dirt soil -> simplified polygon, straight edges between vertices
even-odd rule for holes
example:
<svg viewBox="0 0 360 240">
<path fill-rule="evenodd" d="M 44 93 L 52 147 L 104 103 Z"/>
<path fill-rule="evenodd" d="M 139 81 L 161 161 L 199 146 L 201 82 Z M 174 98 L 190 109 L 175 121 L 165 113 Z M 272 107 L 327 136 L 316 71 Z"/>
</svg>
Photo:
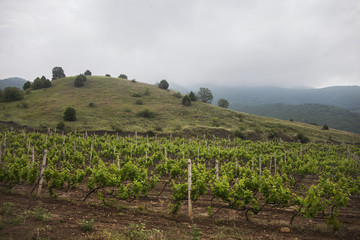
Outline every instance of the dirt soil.
<svg viewBox="0 0 360 240">
<path fill-rule="evenodd" d="M 170 213 L 168 206 L 171 202 L 171 190 L 168 186 L 160 196 L 156 196 L 161 190 L 164 184 L 160 183 L 150 194 L 147 198 L 138 199 L 131 202 L 118 201 L 115 208 L 106 206 L 98 200 L 96 194 L 92 194 L 84 203 L 83 200 L 88 192 L 85 185 L 66 192 L 59 191 L 57 199 L 51 198 L 45 187 L 40 197 L 35 197 L 30 194 L 33 186 L 18 186 L 11 190 L 0 188 L 0 239 L 137 239 L 272 239 L 343 239 L 360 239 L 360 196 L 353 196 L 350 205 L 340 211 L 339 219 L 342 223 L 341 231 L 334 233 L 326 224 L 326 220 L 320 216 L 314 219 L 295 218 L 293 225 L 288 224 L 294 213 L 294 208 L 278 208 L 266 207 L 257 215 L 252 215 L 248 222 L 243 212 L 223 207 L 214 217 L 209 218 L 207 208 L 211 199 L 210 195 L 201 197 L 198 201 L 193 203 L 193 216 L 191 220 L 187 215 L 187 205 L 186 201 L 178 214 L 174 215 Z M 88 231 L 82 227 L 82 221 L 89 220 L 94 219 L 94 226 Z M 215 201 L 213 207 L 214 212 L 224 205 L 220 202 Z M 290 232 L 281 232 L 282 227 L 287 227 Z"/>
</svg>

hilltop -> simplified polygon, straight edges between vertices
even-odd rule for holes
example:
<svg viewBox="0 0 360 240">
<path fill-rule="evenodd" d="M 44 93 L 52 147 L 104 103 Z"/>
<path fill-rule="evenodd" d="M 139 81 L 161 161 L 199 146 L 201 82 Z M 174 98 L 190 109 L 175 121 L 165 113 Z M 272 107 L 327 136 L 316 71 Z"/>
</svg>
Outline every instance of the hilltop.
<svg viewBox="0 0 360 240">
<path fill-rule="evenodd" d="M 11 121 L 23 126 L 46 130 L 48 127 L 54 129 L 58 123 L 62 121 L 64 111 L 69 105 L 77 110 L 77 122 L 65 122 L 66 130 L 86 131 L 106 131 L 152 133 L 166 134 L 170 133 L 192 135 L 205 134 L 209 136 L 221 134 L 223 136 L 231 135 L 254 140 L 280 137 L 287 140 L 296 140 L 296 135 L 300 133 L 315 141 L 360 142 L 360 135 L 332 129 L 325 131 L 318 126 L 257 116 L 226 109 L 198 101 L 187 107 L 181 104 L 182 97 L 180 93 L 170 90 L 163 90 L 154 85 L 131 81 L 124 79 L 89 75 L 84 87 L 74 88 L 74 76 L 53 80 L 52 87 L 47 89 L 32 90 L 30 94 L 25 94 L 24 100 L 16 102 L 0 103 L 0 121 Z M 153 113 L 153 118 L 138 117 L 138 113 L 146 109 Z"/>
</svg>

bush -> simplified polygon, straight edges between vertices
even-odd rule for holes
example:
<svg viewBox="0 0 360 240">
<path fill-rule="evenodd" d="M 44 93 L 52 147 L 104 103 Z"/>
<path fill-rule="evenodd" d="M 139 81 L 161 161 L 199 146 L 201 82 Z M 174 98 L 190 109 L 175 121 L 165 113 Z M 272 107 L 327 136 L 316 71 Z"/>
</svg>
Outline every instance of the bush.
<svg viewBox="0 0 360 240">
<path fill-rule="evenodd" d="M 24 98 L 23 95 L 22 91 L 19 88 L 15 87 L 6 87 L 3 92 L 3 97 L 5 102 L 8 102 L 22 100 Z"/>
<path fill-rule="evenodd" d="M 94 102 L 90 102 L 88 106 L 91 107 L 95 107 L 95 103 Z"/>
<path fill-rule="evenodd" d="M 76 121 L 76 110 L 72 107 L 67 107 L 64 113 L 64 120 L 67 121 Z"/>
<path fill-rule="evenodd" d="M 300 133 L 298 134 L 297 134 L 295 139 L 299 141 L 304 144 L 309 142 L 311 140 L 309 138 L 304 135 Z"/>
<path fill-rule="evenodd" d="M 63 131 L 65 128 L 65 123 L 62 121 L 61 121 L 57 123 L 56 128 L 57 129 Z"/>
<path fill-rule="evenodd" d="M 143 102 L 141 100 L 137 100 L 135 103 L 138 105 L 143 105 Z"/>
<path fill-rule="evenodd" d="M 169 83 L 165 80 L 161 80 L 159 84 L 159 88 L 164 89 L 164 90 L 168 89 L 169 85 Z"/>
<path fill-rule="evenodd" d="M 218 100 L 218 106 L 224 108 L 228 108 L 229 104 L 230 103 L 226 100 L 222 98 Z"/>
<path fill-rule="evenodd" d="M 85 77 L 86 76 L 91 76 L 92 75 L 91 71 L 87 70 L 84 72 Z"/>
<path fill-rule="evenodd" d="M 329 128 L 327 124 L 325 124 L 322 129 L 323 130 L 329 130 Z"/>
<path fill-rule="evenodd" d="M 237 131 L 236 129 L 233 133 L 233 136 L 241 139 L 245 139 L 245 136 L 243 132 L 239 129 Z"/>
<path fill-rule="evenodd" d="M 23 86 L 23 90 L 29 89 L 31 87 L 31 83 L 32 82 L 29 81 L 25 82 Z"/>
<path fill-rule="evenodd" d="M 52 73 L 53 75 L 52 80 L 59 79 L 57 78 L 62 78 L 66 77 L 66 76 L 62 68 L 60 67 L 55 67 L 52 69 Z"/>
<path fill-rule="evenodd" d="M 119 78 L 126 79 L 128 79 L 127 75 L 123 74 L 121 74 L 117 77 Z"/>
<path fill-rule="evenodd" d="M 40 89 L 47 88 L 51 87 L 51 81 L 44 76 L 40 77 L 42 78 L 37 77 L 31 85 L 31 89 L 35 90 Z"/>
<path fill-rule="evenodd" d="M 80 222 L 80 226 L 81 230 L 85 231 L 89 231 L 93 230 L 94 226 L 93 227 L 94 223 L 94 219 L 92 219 L 89 221 L 85 219 L 82 219 L 81 224 Z"/>
<path fill-rule="evenodd" d="M 135 97 L 140 98 L 142 96 L 140 94 L 134 93 L 136 94 L 132 94 L 131 97 Z"/>
<path fill-rule="evenodd" d="M 189 95 L 190 100 L 193 101 L 197 101 L 197 98 L 195 94 L 191 91 Z"/>
<path fill-rule="evenodd" d="M 104 75 L 107 77 L 111 77 L 111 75 L 109 74 Z"/>
<path fill-rule="evenodd" d="M 182 104 L 185 106 L 191 106 L 191 101 L 188 95 L 185 95 L 182 100 Z"/>
<path fill-rule="evenodd" d="M 77 76 L 74 81 L 74 86 L 77 87 L 81 87 L 85 85 L 85 81 L 87 80 L 85 75 L 81 74 Z"/>
<path fill-rule="evenodd" d="M 136 79 L 132 79 L 131 81 L 132 83 L 136 83 L 137 82 Z"/>
<path fill-rule="evenodd" d="M 137 113 L 137 116 L 147 118 L 154 118 L 154 116 L 155 114 L 149 110 L 147 109 L 144 110 Z"/>
<path fill-rule="evenodd" d="M 211 90 L 207 88 L 200 88 L 198 92 L 198 96 L 201 101 L 204 102 L 211 103 L 211 102 L 213 98 L 213 96 Z"/>
<path fill-rule="evenodd" d="M 179 92 L 177 92 L 172 95 L 177 98 L 182 98 L 183 97 L 181 93 Z"/>
</svg>

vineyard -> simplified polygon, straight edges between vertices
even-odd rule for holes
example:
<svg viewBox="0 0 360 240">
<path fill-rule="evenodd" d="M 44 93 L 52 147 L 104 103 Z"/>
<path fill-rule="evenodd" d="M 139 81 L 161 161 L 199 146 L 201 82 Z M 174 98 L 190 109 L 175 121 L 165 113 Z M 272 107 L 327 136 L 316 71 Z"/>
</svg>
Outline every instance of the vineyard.
<svg viewBox="0 0 360 240">
<path fill-rule="evenodd" d="M 360 183 L 360 147 L 346 144 L 337 145 L 322 143 L 312 143 L 304 144 L 279 141 L 259 142 L 246 141 L 239 139 L 204 138 L 154 137 L 131 135 L 125 137 L 116 135 L 90 135 L 86 133 L 69 133 L 65 135 L 53 132 L 42 133 L 19 131 L 0 132 L 0 183 L 3 189 L 16 189 L 21 191 L 24 196 L 32 196 L 36 198 L 63 198 L 80 203 L 92 204 L 116 211 L 133 206 L 140 202 L 147 208 L 175 217 L 179 216 L 196 222 L 197 218 L 206 221 L 235 221 L 240 219 L 251 224 L 259 216 L 272 221 L 270 211 L 286 212 L 285 224 L 290 227 L 310 220 L 316 221 L 328 226 L 329 232 L 341 238 L 344 224 L 357 224 L 360 211 L 359 203 Z M 346 236 L 359 236 L 360 229 L 347 227 Z M 343 219 L 342 211 L 350 206 L 353 217 Z"/>
</svg>

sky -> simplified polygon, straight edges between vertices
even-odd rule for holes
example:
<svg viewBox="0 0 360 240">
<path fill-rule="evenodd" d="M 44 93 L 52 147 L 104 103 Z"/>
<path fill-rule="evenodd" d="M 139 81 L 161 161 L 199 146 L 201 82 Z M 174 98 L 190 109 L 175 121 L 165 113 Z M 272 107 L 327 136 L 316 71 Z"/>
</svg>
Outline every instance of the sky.
<svg viewBox="0 0 360 240">
<path fill-rule="evenodd" d="M 311 87 L 317 88 L 329 86 L 360 85 L 360 0 L 354 0 L 197 0 L 21 0 L 0 0 L 0 79 L 11 77 L 21 77 L 31 81 L 44 75 L 51 80 L 53 67 L 61 66 L 67 76 L 77 75 L 89 69 L 93 75 L 109 75 L 116 77 L 122 73 L 130 79 L 153 84 L 165 79 L 171 84 L 189 87 L 195 85 L 248 86 Z"/>
</svg>

